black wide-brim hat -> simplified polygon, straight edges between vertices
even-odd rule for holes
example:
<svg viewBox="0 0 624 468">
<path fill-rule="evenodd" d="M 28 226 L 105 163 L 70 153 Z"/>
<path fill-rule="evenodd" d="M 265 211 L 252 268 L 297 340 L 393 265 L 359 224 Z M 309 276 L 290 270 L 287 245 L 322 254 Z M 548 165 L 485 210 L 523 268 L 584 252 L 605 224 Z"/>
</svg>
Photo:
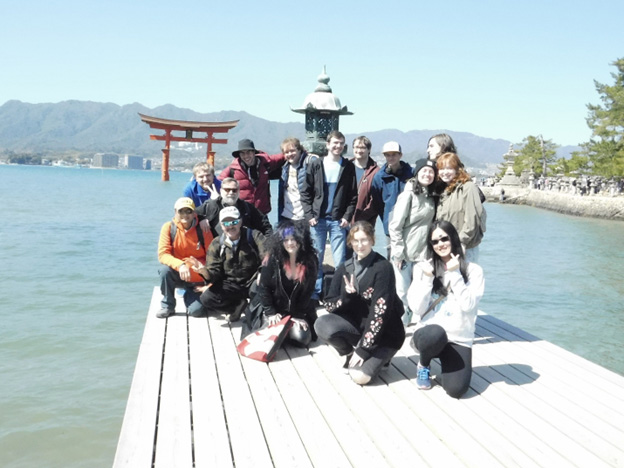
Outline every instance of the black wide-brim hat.
<svg viewBox="0 0 624 468">
<path fill-rule="evenodd" d="M 238 146 L 238 150 L 232 152 L 232 156 L 234 157 L 238 157 L 241 151 L 253 150 L 257 155 L 259 152 L 255 147 L 253 141 L 249 139 L 244 139 L 239 141 Z"/>
</svg>

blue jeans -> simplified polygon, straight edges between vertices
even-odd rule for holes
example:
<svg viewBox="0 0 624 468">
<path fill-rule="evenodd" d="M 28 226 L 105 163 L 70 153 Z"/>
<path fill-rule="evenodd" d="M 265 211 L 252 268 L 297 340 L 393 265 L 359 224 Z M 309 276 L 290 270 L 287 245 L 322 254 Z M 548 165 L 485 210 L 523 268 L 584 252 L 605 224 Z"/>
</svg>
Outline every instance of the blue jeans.
<svg viewBox="0 0 624 468">
<path fill-rule="evenodd" d="M 347 228 L 340 228 L 340 221 L 335 221 L 323 218 L 320 218 L 316 226 L 311 227 L 311 233 L 313 242 L 319 256 L 319 272 L 317 278 L 313 299 L 318 299 L 321 297 L 323 278 L 323 273 L 322 268 L 325 252 L 326 239 L 329 233 L 330 242 L 334 264 L 336 268 L 345 261 Z"/>
<path fill-rule="evenodd" d="M 182 288 L 186 291 L 183 297 L 185 305 L 189 312 L 196 312 L 203 307 L 199 301 L 200 294 L 194 291 L 195 283 L 190 283 L 182 280 L 178 272 L 170 267 L 163 265 L 159 271 L 161 281 L 160 286 L 163 297 L 161 304 L 162 309 L 174 310 L 176 305 L 175 288 Z"/>
</svg>

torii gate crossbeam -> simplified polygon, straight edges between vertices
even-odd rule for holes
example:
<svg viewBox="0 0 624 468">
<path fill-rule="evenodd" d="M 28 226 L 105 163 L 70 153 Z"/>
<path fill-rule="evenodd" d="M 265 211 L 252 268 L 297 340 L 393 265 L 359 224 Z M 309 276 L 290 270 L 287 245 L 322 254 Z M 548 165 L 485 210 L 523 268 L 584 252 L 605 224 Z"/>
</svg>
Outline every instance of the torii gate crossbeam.
<svg viewBox="0 0 624 468">
<path fill-rule="evenodd" d="M 239 120 L 223 122 L 208 122 L 186 121 L 166 119 L 148 116 L 138 113 L 142 121 L 146 123 L 152 128 L 165 131 L 165 135 L 150 135 L 150 139 L 154 140 L 165 141 L 165 147 L 162 151 L 163 155 L 162 166 L 162 181 L 169 181 L 169 161 L 170 145 L 171 141 L 179 141 L 205 143 L 207 144 L 207 154 L 206 159 L 208 163 L 214 165 L 214 157 L 215 153 L 212 148 L 212 144 L 227 144 L 227 139 L 214 137 L 214 133 L 226 133 L 237 125 Z M 193 136 L 193 132 L 206 132 L 206 137 L 197 137 Z M 184 132 L 184 136 L 178 136 L 172 135 L 172 131 L 177 131 Z"/>
</svg>

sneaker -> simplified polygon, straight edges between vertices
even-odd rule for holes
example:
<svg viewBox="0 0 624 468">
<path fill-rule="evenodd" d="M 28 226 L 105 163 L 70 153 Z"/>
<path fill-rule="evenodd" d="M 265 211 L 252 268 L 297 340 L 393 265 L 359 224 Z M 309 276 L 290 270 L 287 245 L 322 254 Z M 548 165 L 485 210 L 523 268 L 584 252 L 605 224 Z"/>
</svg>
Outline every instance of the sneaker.
<svg viewBox="0 0 624 468">
<path fill-rule="evenodd" d="M 156 313 L 156 317 L 159 318 L 166 318 L 174 314 L 174 310 L 172 309 L 162 308 Z"/>
<path fill-rule="evenodd" d="M 417 374 L 417 384 L 418 388 L 422 390 L 426 390 L 431 389 L 432 386 L 430 378 L 430 367 L 426 366 L 422 366 L 418 363 Z"/>
</svg>

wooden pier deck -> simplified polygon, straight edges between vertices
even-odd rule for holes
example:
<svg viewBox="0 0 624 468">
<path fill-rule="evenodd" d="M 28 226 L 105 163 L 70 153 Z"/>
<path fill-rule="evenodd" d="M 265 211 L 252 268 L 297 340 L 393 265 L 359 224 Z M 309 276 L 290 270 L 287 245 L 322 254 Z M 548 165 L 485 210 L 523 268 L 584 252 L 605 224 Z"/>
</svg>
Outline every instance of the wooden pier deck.
<svg viewBox="0 0 624 468">
<path fill-rule="evenodd" d="M 426 392 L 415 387 L 416 358 L 407 343 L 375 382 L 365 387 L 356 386 L 342 370 L 336 353 L 318 342 L 308 350 L 285 347 L 270 365 L 240 357 L 236 351 L 241 324 L 230 325 L 222 318 L 190 318 L 181 312 L 165 320 L 154 318 L 161 297 L 155 288 L 147 320 L 114 463 L 114 467 L 323 467 L 515 467 L 624 467 L 624 377 L 487 315 L 479 315 L 473 355 L 474 370 L 469 392 L 459 401 L 448 397 L 439 385 Z"/>
</svg>

